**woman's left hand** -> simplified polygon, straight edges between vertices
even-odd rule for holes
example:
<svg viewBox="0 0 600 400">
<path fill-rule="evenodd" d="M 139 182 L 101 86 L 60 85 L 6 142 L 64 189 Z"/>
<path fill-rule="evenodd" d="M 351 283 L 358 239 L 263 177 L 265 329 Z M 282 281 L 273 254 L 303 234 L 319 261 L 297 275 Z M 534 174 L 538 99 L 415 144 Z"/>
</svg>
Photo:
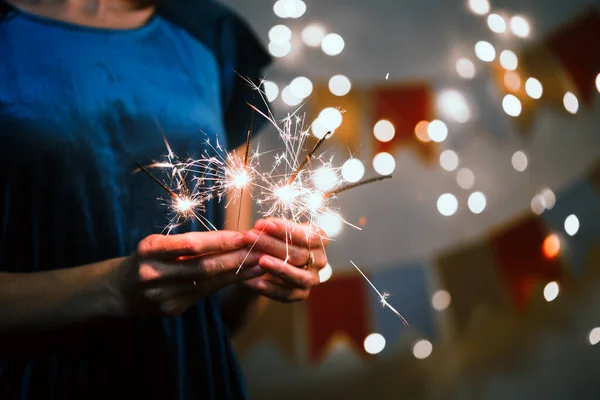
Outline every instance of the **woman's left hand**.
<svg viewBox="0 0 600 400">
<path fill-rule="evenodd" d="M 328 240 L 324 232 L 316 228 L 306 225 L 294 223 L 283 219 L 272 218 L 258 220 L 253 228 L 244 235 L 249 247 L 253 246 L 253 250 L 265 254 L 259 260 L 259 265 L 268 274 L 243 282 L 243 284 L 258 293 L 272 299 L 284 302 L 288 302 L 305 300 L 309 295 L 312 288 L 320 283 L 318 271 L 327 265 L 327 258 L 325 252 Z"/>
</svg>

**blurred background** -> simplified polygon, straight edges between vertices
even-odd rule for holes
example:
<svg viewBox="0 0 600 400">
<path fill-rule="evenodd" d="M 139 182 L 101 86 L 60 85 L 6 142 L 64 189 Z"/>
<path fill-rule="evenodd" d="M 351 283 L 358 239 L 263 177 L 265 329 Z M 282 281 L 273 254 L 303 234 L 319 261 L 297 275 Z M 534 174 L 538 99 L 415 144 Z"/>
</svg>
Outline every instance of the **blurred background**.
<svg viewBox="0 0 600 400">
<path fill-rule="evenodd" d="M 276 61 L 266 74 L 263 88 L 275 115 L 282 118 L 299 108 L 314 136 L 321 138 L 328 129 L 335 133 L 324 143 L 341 169 L 321 173 L 324 186 L 332 173 L 350 182 L 369 177 L 393 174 L 390 180 L 359 188 L 340 197 L 335 204 L 345 219 L 363 229 L 357 230 L 334 219 L 320 223 L 334 240 L 328 248 L 329 266 L 321 272 L 322 283 L 304 304 L 261 303 L 257 316 L 235 342 L 254 399 L 356 398 L 543 399 L 599 399 L 600 390 L 600 270 L 600 0 L 494 0 L 325 0 L 222 0 L 245 17 Z M 387 307 L 349 261 L 355 262 L 411 325 L 406 327 Z M 278 139 L 273 129 L 265 129 L 259 140 L 267 147 Z"/>
</svg>

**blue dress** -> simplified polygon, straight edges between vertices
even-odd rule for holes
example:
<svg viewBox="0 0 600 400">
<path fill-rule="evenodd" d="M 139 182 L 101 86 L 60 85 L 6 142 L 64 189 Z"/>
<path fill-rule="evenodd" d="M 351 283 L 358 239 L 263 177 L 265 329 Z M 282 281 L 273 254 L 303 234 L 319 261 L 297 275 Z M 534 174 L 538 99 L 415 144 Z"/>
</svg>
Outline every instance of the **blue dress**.
<svg viewBox="0 0 600 400">
<path fill-rule="evenodd" d="M 161 231 L 167 223 L 167 210 L 156 198 L 165 196 L 161 188 L 141 173 L 134 176 L 135 162 L 150 163 L 166 153 L 161 131 L 166 135 L 175 154 L 195 156 L 204 150 L 205 137 L 231 148 L 244 142 L 250 114 L 245 102 L 251 99 L 252 92 L 233 70 L 256 81 L 269 58 L 246 25 L 232 13 L 212 1 L 171 0 L 145 25 L 137 29 L 114 30 L 85 27 L 48 19 L 4 7 L 5 14 L 0 24 L 0 271 L 35 272 L 81 265 L 130 254 L 143 237 Z M 0 399 L 236 399 L 248 397 L 215 294 L 175 318 L 145 317 L 97 321 L 41 334 L 0 337 Z M 205 216 L 218 227 L 223 226 L 223 204 L 209 204 Z"/>
</svg>

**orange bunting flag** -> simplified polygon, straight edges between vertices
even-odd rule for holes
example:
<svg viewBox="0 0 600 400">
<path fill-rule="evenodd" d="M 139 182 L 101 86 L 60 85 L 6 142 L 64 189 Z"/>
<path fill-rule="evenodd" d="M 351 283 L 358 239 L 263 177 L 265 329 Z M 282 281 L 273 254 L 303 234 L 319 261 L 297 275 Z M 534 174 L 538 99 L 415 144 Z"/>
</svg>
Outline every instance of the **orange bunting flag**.
<svg viewBox="0 0 600 400">
<path fill-rule="evenodd" d="M 389 86 L 382 86 L 373 90 L 373 130 L 374 149 L 375 153 L 384 152 L 393 153 L 403 146 L 413 147 L 426 162 L 432 162 L 436 157 L 436 144 L 430 140 L 427 134 L 427 125 L 434 117 L 435 112 L 433 91 L 427 83 L 414 83 L 405 85 Z M 388 122 L 379 123 L 381 120 L 389 121 L 393 127 L 391 135 L 390 130 Z M 375 130 L 381 130 L 379 135 Z"/>
<path fill-rule="evenodd" d="M 507 282 L 518 309 L 523 311 L 529 303 L 532 293 L 538 284 L 544 285 L 548 282 L 559 279 L 562 274 L 562 268 L 559 261 L 560 247 L 560 238 L 556 235 L 550 235 L 545 232 L 540 219 L 532 216 L 491 237 L 491 247 L 495 255 L 502 274 Z"/>
<path fill-rule="evenodd" d="M 368 300 L 365 280 L 359 275 L 347 275 L 334 277 L 325 283 L 314 288 L 307 302 L 308 341 L 310 361 L 315 362 L 322 359 L 335 337 L 343 336 L 353 345 L 358 354 L 364 354 L 363 347 L 363 342 L 368 333 L 368 319 L 367 308 Z"/>
<path fill-rule="evenodd" d="M 313 91 L 308 103 L 309 109 L 307 119 L 310 123 L 315 124 L 322 110 L 331 107 L 340 111 L 342 115 L 342 122 L 340 126 L 333 131 L 333 133 L 324 145 L 331 143 L 354 154 L 359 150 L 360 142 L 360 135 L 362 111 L 360 105 L 361 95 L 358 89 L 352 88 L 345 96 L 337 96 L 331 93 L 327 83 L 314 83 Z M 324 131 L 320 134 L 326 133 L 327 128 L 318 127 L 317 131 Z"/>
<path fill-rule="evenodd" d="M 595 80 L 600 71 L 600 15 L 596 9 L 590 7 L 585 12 L 547 38 L 547 43 L 572 79 L 577 89 L 576 93 L 584 104 L 590 104 L 595 90 Z"/>
</svg>

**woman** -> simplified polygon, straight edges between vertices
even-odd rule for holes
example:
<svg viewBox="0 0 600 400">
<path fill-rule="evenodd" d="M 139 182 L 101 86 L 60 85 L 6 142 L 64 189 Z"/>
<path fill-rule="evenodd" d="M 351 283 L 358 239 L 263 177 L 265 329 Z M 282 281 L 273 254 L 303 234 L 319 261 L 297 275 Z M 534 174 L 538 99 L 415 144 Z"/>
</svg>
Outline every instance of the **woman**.
<svg viewBox="0 0 600 400">
<path fill-rule="evenodd" d="M 13 0 L 0 4 L 0 254 L 0 399 L 100 398 L 245 399 L 246 393 L 228 335 L 242 323 L 244 314 L 260 294 L 281 301 L 303 300 L 318 281 L 318 270 L 327 263 L 320 241 L 309 231 L 309 246 L 302 226 L 295 227 L 289 263 L 285 265 L 285 221 L 259 221 L 245 233 L 226 231 L 155 235 L 165 224 L 165 208 L 156 201 L 162 190 L 144 175 L 133 175 L 134 161 L 148 162 L 166 152 L 159 131 L 165 133 L 175 154 L 198 155 L 207 137 L 214 142 L 218 133 L 221 144 L 230 149 L 243 144 L 250 115 L 246 104 L 252 93 L 234 71 L 255 81 L 269 59 L 245 24 L 230 12 L 210 0 L 170 0 L 161 5 L 133 0 Z M 205 215 L 221 229 L 226 218 L 222 204 L 210 203 Z M 236 269 L 256 241 L 239 274 Z"/>
</svg>

